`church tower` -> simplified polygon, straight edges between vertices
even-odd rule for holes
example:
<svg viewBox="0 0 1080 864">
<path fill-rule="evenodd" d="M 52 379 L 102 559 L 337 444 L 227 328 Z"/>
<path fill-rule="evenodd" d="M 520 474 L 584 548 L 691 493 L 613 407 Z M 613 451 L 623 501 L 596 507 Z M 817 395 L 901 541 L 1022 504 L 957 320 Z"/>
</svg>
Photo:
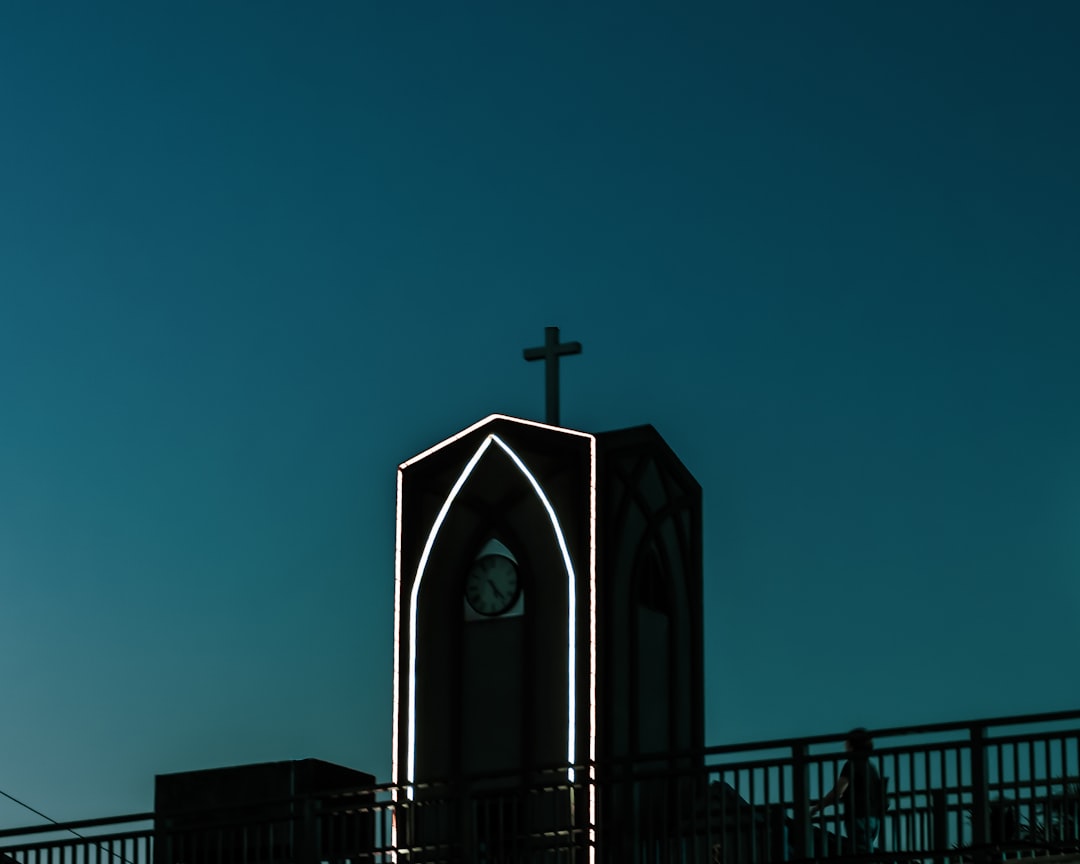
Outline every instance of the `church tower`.
<svg viewBox="0 0 1080 864">
<path fill-rule="evenodd" d="M 596 812 L 599 800 L 608 814 L 623 808 L 613 800 L 603 805 L 605 778 L 618 779 L 633 762 L 664 760 L 682 768 L 703 745 L 703 700 L 701 488 L 652 426 L 594 434 L 502 415 L 490 415 L 402 464 L 398 473 L 396 577 L 393 779 L 402 797 L 417 804 L 446 784 L 505 801 L 526 790 L 531 803 L 500 811 L 503 828 L 524 836 L 550 830 L 604 833 Z M 440 815 L 437 822 L 413 823 L 405 843 L 432 842 L 431 833 L 463 847 L 484 842 L 475 814 Z M 567 351 L 550 327 L 543 357 L 548 362 L 548 416 L 552 420 L 552 368 Z M 553 790 L 542 805 L 537 789 Z"/>
</svg>

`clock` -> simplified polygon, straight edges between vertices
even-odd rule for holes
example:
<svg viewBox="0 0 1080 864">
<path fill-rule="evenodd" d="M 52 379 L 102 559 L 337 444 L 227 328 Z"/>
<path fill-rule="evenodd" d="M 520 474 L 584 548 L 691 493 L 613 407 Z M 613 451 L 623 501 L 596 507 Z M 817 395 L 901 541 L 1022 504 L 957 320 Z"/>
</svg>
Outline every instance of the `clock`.
<svg viewBox="0 0 1080 864">
<path fill-rule="evenodd" d="M 501 554 L 486 554 L 475 560 L 470 568 L 466 578 L 465 593 L 466 602 L 478 614 L 490 617 L 502 615 L 511 609 L 517 599 L 519 592 L 519 582 L 517 566 L 513 560 Z"/>
</svg>

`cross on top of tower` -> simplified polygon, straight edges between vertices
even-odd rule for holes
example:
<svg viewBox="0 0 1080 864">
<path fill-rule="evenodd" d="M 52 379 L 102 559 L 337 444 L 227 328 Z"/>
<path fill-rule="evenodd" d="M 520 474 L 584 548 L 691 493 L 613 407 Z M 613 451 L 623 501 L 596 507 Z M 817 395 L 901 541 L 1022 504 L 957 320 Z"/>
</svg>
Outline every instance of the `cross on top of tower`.
<svg viewBox="0 0 1080 864">
<path fill-rule="evenodd" d="M 545 328 L 545 342 L 543 346 L 524 349 L 524 359 L 528 361 L 545 360 L 546 408 L 546 422 L 551 425 L 559 426 L 559 360 L 561 356 L 581 353 L 582 347 L 580 342 L 559 343 L 559 327 L 549 326 Z"/>
</svg>

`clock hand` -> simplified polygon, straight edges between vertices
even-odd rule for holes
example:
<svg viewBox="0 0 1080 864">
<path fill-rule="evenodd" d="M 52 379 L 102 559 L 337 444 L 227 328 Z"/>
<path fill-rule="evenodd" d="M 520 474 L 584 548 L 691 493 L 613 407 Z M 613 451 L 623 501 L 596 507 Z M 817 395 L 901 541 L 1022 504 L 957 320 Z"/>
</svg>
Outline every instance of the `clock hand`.
<svg viewBox="0 0 1080 864">
<path fill-rule="evenodd" d="M 505 598 L 502 592 L 497 588 L 495 584 L 492 580 L 488 579 L 487 581 L 492 590 L 497 597 L 501 601 L 505 599 Z"/>
</svg>

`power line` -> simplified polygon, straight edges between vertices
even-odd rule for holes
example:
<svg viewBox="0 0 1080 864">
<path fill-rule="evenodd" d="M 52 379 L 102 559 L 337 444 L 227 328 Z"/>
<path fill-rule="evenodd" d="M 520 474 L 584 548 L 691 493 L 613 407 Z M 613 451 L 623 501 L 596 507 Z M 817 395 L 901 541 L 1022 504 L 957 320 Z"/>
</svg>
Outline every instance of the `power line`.
<svg viewBox="0 0 1080 864">
<path fill-rule="evenodd" d="M 63 827 L 61 823 L 44 813 L 12 795 L 0 789 L 0 795 L 8 799 L 38 816 L 55 825 Z M 105 849 L 102 845 L 70 828 L 64 828 L 64 830 L 81 839 L 93 843 L 100 849 Z M 121 854 L 110 850 L 106 850 L 114 857 L 118 858 L 127 864 L 134 864 L 126 858 Z"/>
<path fill-rule="evenodd" d="M 0 790 L 0 795 L 7 798 L 15 803 L 54 824 L 59 825 L 60 823 L 38 810 L 5 791 Z M 76 832 L 71 831 L 76 836 L 83 837 Z"/>
</svg>

